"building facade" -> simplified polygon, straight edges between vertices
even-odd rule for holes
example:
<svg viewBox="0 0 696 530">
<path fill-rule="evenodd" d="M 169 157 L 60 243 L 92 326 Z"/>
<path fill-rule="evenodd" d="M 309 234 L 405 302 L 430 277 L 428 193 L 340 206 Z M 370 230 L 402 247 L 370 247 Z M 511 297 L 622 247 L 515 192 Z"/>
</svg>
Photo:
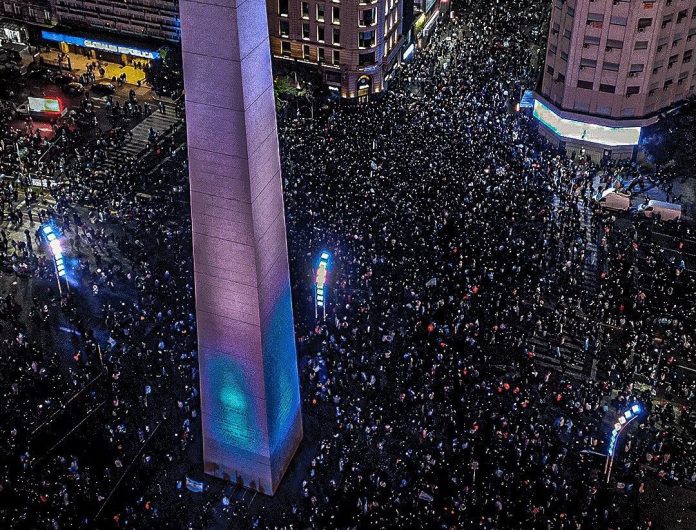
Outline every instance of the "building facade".
<svg viewBox="0 0 696 530">
<path fill-rule="evenodd" d="M 693 56 L 696 45 L 696 0 L 553 0 L 544 71 L 540 91 L 543 105 L 565 119 L 612 127 L 647 125 L 655 121 L 658 112 L 696 93 L 696 61 Z"/>
<path fill-rule="evenodd" d="M 51 0 L 3 0 L 0 4 L 0 40 L 17 44 L 26 44 L 32 41 L 32 29 L 36 27 L 49 27 L 55 25 L 57 21 Z"/>
<path fill-rule="evenodd" d="M 384 89 L 385 78 L 400 58 L 400 50 L 402 42 L 402 0 L 267 0 L 268 23 L 272 54 L 277 59 L 317 66 L 321 71 L 324 81 L 347 98 L 365 98 Z"/>
<path fill-rule="evenodd" d="M 77 28 L 88 28 L 100 31 L 145 39 L 151 39 L 162 41 L 178 42 L 180 38 L 179 7 L 177 0 L 54 0 L 56 12 L 61 25 Z"/>
</svg>

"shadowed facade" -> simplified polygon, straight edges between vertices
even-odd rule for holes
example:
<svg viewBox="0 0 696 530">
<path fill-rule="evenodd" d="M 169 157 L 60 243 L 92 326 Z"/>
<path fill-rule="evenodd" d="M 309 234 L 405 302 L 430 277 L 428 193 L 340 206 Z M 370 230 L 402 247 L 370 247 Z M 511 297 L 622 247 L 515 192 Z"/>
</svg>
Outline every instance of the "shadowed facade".
<svg viewBox="0 0 696 530">
<path fill-rule="evenodd" d="M 187 125 L 202 412 L 204 465 L 206 473 L 273 495 L 302 438 L 300 402 L 275 111 L 265 0 L 180 0 Z"/>
</svg>

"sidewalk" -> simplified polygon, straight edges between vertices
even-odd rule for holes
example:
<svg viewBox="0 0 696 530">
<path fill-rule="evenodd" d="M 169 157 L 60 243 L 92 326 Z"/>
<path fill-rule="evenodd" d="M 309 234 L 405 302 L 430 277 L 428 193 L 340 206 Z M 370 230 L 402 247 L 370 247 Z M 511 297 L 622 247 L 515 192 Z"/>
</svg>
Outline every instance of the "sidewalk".
<svg viewBox="0 0 696 530">
<path fill-rule="evenodd" d="M 145 72 L 141 69 L 136 69 L 133 65 L 123 66 L 117 63 L 109 63 L 102 60 L 101 65 L 106 70 L 104 78 L 100 77 L 96 71 L 97 76 L 97 80 L 111 80 L 113 76 L 117 78 L 126 73 L 126 83 L 136 85 L 139 80 L 144 84 L 145 82 Z M 77 54 L 69 54 L 71 69 L 69 70 L 79 76 L 87 71 L 87 65 L 97 60 Z M 47 52 L 41 52 L 40 56 L 50 64 L 58 64 L 59 52 L 54 50 Z M 66 64 L 65 59 L 62 64 L 65 69 Z"/>
</svg>

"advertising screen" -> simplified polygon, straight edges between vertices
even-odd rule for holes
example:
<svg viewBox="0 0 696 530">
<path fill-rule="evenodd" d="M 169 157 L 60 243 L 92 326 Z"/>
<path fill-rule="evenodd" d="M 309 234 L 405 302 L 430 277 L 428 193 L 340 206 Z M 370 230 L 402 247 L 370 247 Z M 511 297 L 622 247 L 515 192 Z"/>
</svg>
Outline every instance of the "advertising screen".
<svg viewBox="0 0 696 530">
<path fill-rule="evenodd" d="M 40 98 L 28 97 L 28 103 L 30 112 L 43 113 L 53 113 L 60 114 L 62 110 L 60 101 L 56 99 Z"/>
<path fill-rule="evenodd" d="M 588 141 L 610 147 L 637 145 L 640 137 L 641 127 L 610 127 L 562 118 L 538 100 L 534 100 L 533 116 L 559 136 L 565 138 Z"/>
</svg>

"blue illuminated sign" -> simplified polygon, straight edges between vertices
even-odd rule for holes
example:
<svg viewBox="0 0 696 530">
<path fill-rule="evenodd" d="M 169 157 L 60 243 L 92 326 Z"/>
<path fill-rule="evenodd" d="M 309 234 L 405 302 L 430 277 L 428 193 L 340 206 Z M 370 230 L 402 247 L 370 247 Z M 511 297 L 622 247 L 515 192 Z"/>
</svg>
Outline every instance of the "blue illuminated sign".
<svg viewBox="0 0 696 530">
<path fill-rule="evenodd" d="M 119 54 L 123 54 L 148 59 L 157 59 L 160 55 L 158 51 L 152 51 L 139 49 L 131 46 L 120 45 L 107 42 L 62 34 L 43 30 L 42 37 L 45 40 L 55 42 L 63 42 L 87 48 Z"/>
</svg>

